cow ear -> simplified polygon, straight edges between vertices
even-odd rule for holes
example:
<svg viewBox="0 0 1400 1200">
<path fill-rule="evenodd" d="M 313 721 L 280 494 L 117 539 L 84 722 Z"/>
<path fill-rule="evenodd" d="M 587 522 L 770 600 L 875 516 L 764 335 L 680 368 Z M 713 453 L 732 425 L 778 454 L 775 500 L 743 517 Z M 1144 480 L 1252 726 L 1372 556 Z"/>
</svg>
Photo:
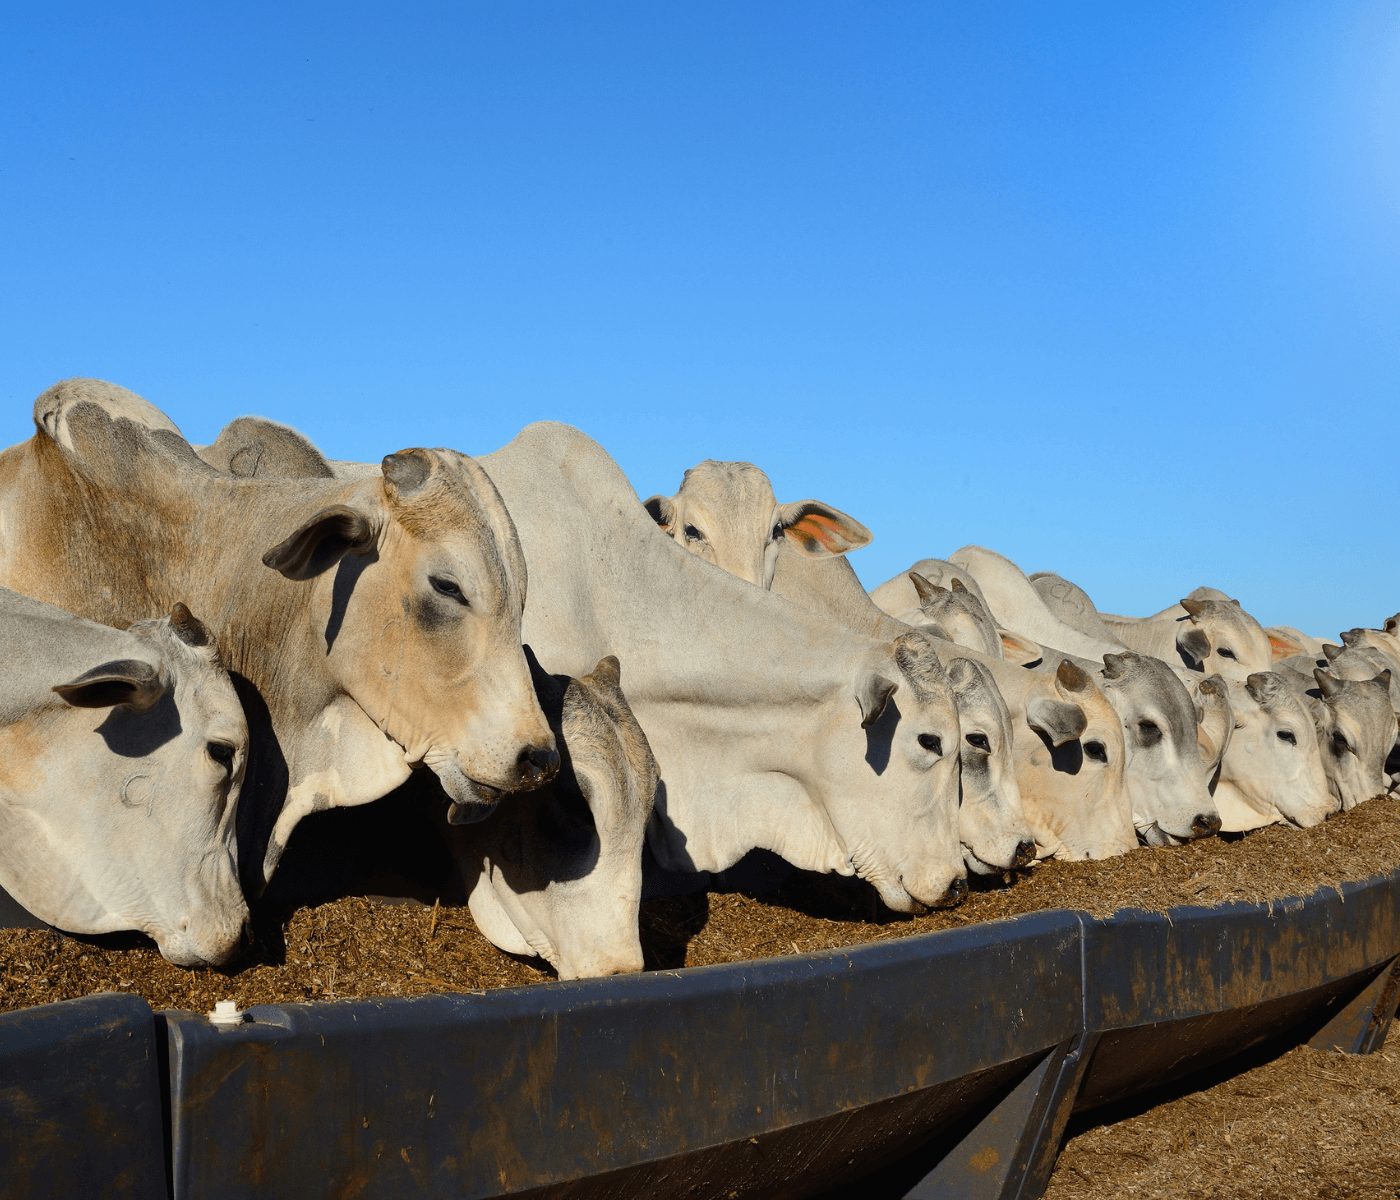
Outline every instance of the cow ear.
<svg viewBox="0 0 1400 1200">
<path fill-rule="evenodd" d="M 1016 665 L 1029 666 L 1041 660 L 1044 656 L 1043 649 L 1039 644 L 1006 630 L 998 629 L 998 634 L 1002 647 L 1005 660 Z"/>
<path fill-rule="evenodd" d="M 1029 701 L 1026 707 L 1026 718 L 1030 727 L 1048 739 L 1052 745 L 1057 748 L 1081 737 L 1087 727 L 1087 720 L 1081 706 L 1074 702 L 1043 696 L 1037 696 Z"/>
<path fill-rule="evenodd" d="M 1392 677 L 1392 673 L 1390 668 L 1384 668 L 1377 675 L 1373 677 L 1373 682 L 1380 683 L 1385 690 L 1389 691 Z"/>
<path fill-rule="evenodd" d="M 1306 652 L 1306 647 L 1297 639 L 1280 629 L 1270 628 L 1265 631 L 1270 645 L 1272 659 L 1276 661 Z"/>
<path fill-rule="evenodd" d="M 262 558 L 264 564 L 290 579 L 301 581 L 311 579 L 337 564 L 346 554 L 366 554 L 376 541 L 374 525 L 366 514 L 343 505 L 333 505 L 315 514 L 287 538 L 266 552 Z"/>
<path fill-rule="evenodd" d="M 868 728 L 878 720 L 899 685 L 873 670 L 866 673 L 857 684 L 856 695 L 862 717 L 861 723 L 863 728 Z"/>
<path fill-rule="evenodd" d="M 653 495 L 644 502 L 644 507 L 657 525 L 668 532 L 675 526 L 675 505 L 672 497 L 661 495 Z"/>
<path fill-rule="evenodd" d="M 1339 635 L 1344 646 L 1350 648 L 1356 648 L 1365 645 L 1364 637 L 1365 631 L 1360 628 L 1354 628 L 1343 632 Z"/>
<path fill-rule="evenodd" d="M 1383 627 L 1384 633 L 1395 635 L 1400 633 L 1400 612 L 1384 620 Z"/>
<path fill-rule="evenodd" d="M 873 538 L 867 527 L 842 512 L 813 499 L 778 505 L 778 522 L 789 545 L 807 555 L 817 557 L 842 554 L 868 544 Z"/>
<path fill-rule="evenodd" d="M 153 707 L 167 690 L 154 665 L 140 660 L 123 659 L 111 661 L 93 668 L 65 684 L 56 685 L 52 690 L 74 707 L 89 708 L 104 708 L 125 704 L 140 712 Z"/>
<path fill-rule="evenodd" d="M 1177 632 L 1176 643 L 1178 649 L 1190 660 L 1198 664 L 1203 663 L 1210 653 L 1211 645 L 1209 638 L 1205 632 L 1195 625 L 1186 624 Z"/>
</svg>

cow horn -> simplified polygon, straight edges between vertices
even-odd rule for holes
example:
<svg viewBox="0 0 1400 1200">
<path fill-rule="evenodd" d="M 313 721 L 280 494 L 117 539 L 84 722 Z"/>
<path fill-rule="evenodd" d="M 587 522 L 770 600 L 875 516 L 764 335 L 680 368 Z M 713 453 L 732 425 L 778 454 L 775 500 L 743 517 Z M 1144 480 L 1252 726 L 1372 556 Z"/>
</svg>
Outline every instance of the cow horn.
<svg viewBox="0 0 1400 1200">
<path fill-rule="evenodd" d="M 381 465 L 382 473 L 387 483 L 401 496 L 412 494 L 422 487 L 431 473 L 431 461 L 426 452 L 420 449 L 408 449 L 385 456 Z"/>
<path fill-rule="evenodd" d="M 934 583 L 916 571 L 910 570 L 907 575 L 915 588 L 921 606 L 942 594 L 946 594 L 948 589 Z"/>
<path fill-rule="evenodd" d="M 960 578 L 954 576 L 951 581 L 950 586 L 950 590 L 955 593 L 960 592 L 965 593 L 969 591 Z"/>
<path fill-rule="evenodd" d="M 1332 643 L 1325 643 L 1322 648 L 1324 656 L 1330 661 L 1335 660 L 1343 651 L 1343 647 Z"/>
<path fill-rule="evenodd" d="M 1320 692 L 1325 697 L 1333 697 L 1339 694 L 1344 688 L 1344 681 L 1328 674 L 1320 668 L 1314 668 L 1313 675 Z"/>
<path fill-rule="evenodd" d="M 1190 597 L 1186 597 L 1179 601 L 1181 606 L 1187 613 L 1193 621 L 1199 619 L 1202 614 L 1206 611 L 1206 602 L 1201 600 Z"/>
<path fill-rule="evenodd" d="M 1121 678 L 1127 673 L 1128 663 L 1126 655 L 1119 653 L 1107 653 L 1103 656 L 1104 672 L 1106 679 L 1115 680 Z"/>
<path fill-rule="evenodd" d="M 1090 675 L 1069 659 L 1062 659 L 1056 671 L 1056 678 L 1059 684 L 1067 690 L 1073 692 L 1079 692 L 1088 688 L 1091 683 Z"/>
<path fill-rule="evenodd" d="M 172 632 L 185 644 L 195 647 L 208 646 L 212 640 L 205 624 L 195 617 L 183 602 L 176 602 L 171 611 L 169 621 Z"/>
</svg>

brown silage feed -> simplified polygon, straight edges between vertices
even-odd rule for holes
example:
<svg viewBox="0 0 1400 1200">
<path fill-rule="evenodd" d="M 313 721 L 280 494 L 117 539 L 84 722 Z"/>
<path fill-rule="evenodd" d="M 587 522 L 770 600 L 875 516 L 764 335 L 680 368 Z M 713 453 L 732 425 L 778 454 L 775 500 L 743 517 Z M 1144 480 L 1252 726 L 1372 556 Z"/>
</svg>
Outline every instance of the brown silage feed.
<svg viewBox="0 0 1400 1200">
<path fill-rule="evenodd" d="M 1078 908 L 1103 917 L 1128 906 L 1159 911 L 1180 904 L 1209 905 L 1231 900 L 1266 901 L 1372 876 L 1400 866 L 1400 801 L 1380 797 L 1309 831 L 1270 827 L 1237 839 L 1212 838 L 1175 848 L 1143 849 L 1099 863 L 1045 863 L 1004 883 L 980 884 L 960 907 L 906 919 L 883 910 L 861 882 L 796 873 L 772 895 L 726 892 L 646 902 L 641 917 L 648 966 L 674 968 L 798 953 L 946 929 L 1052 908 Z M 0 1012 L 107 990 L 138 993 L 156 1008 L 210 1009 L 219 998 L 250 1004 L 477 990 L 541 982 L 550 972 L 499 952 L 477 932 L 464 905 L 382 904 L 352 896 L 262 913 L 257 944 L 236 966 L 221 970 L 185 970 L 165 962 L 150 942 L 137 936 L 95 939 L 31 930 L 0 930 Z"/>
</svg>

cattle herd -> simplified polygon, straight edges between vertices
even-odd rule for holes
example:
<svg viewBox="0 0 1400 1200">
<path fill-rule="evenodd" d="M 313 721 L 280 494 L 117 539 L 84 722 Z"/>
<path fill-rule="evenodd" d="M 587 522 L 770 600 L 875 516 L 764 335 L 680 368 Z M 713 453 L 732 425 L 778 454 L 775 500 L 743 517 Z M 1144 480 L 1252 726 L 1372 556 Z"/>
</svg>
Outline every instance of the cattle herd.
<svg viewBox="0 0 1400 1200">
<path fill-rule="evenodd" d="M 802 870 L 860 876 L 897 912 L 958 903 L 970 872 L 993 877 L 1048 857 L 1097 858 L 1280 822 L 1306 828 L 1400 784 L 1400 616 L 1324 643 L 1287 627 L 1263 628 L 1233 599 L 1206 587 L 1146 618 L 1101 614 L 1082 590 L 1053 573 L 1032 575 L 978 546 L 922 561 L 867 595 L 843 555 L 872 536 L 859 522 L 820 501 L 777 502 L 765 473 L 749 463 L 701 462 L 675 492 L 641 502 L 604 449 L 572 427 L 541 422 L 480 460 L 445 449 L 402 449 L 375 466 L 327 460 L 296 431 L 257 417 L 234 420 L 211 446 L 192 447 L 163 413 L 129 391 L 96 380 L 65 380 L 35 401 L 35 435 L 0 455 L 0 631 L 8 666 L 0 723 L 0 886 L 41 919 L 75 933 L 141 929 L 178 965 L 226 964 L 241 951 L 249 914 L 303 816 L 386 797 L 420 767 L 431 773 L 477 926 L 501 950 L 543 958 L 564 978 L 640 970 L 638 911 L 644 888 L 680 875 L 723 871 L 760 847 Z"/>
</svg>

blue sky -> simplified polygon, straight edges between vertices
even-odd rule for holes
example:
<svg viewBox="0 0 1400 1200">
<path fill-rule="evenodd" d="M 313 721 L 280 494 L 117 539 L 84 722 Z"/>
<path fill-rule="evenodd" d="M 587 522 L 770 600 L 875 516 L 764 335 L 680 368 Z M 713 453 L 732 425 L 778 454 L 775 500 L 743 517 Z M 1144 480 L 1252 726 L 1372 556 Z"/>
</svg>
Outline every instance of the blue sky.
<svg viewBox="0 0 1400 1200">
<path fill-rule="evenodd" d="M 83 373 L 118 381 L 160 405 L 197 441 L 248 411 L 296 424 L 335 457 L 372 458 L 409 444 L 442 444 L 484 454 L 536 418 L 577 423 L 613 453 L 642 495 L 674 490 L 685 467 L 707 457 L 754 460 L 771 474 L 781 500 L 817 496 L 856 514 L 877 537 L 851 560 L 870 587 L 915 561 L 975 541 L 1077 580 L 1109 611 L 1150 612 L 1205 582 L 1235 593 L 1262 619 L 1326 634 L 1400 610 L 1400 11 L 1385 3 L 938 5 L 923 3 L 367 6 L 8 6 L 0 33 L 0 438 L 27 437 L 31 399 L 56 378 Z"/>
</svg>

